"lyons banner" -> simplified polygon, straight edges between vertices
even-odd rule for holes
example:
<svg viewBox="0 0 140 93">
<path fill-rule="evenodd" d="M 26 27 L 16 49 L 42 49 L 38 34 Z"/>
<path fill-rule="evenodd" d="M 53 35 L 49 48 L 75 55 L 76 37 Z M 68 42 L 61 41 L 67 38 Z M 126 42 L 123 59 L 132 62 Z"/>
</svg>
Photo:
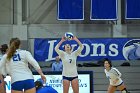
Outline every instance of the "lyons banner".
<svg viewBox="0 0 140 93">
<path fill-rule="evenodd" d="M 139 60 L 140 58 L 140 39 L 124 38 L 101 38 L 103 39 L 95 38 L 80 38 L 80 40 L 82 43 L 84 47 L 82 51 L 82 54 L 78 57 L 77 61 L 85 61 L 100 60 L 104 58 L 108 58 L 112 60 Z M 49 61 L 54 60 L 56 56 L 58 56 L 54 49 L 56 45 L 60 40 L 61 39 L 46 39 L 38 38 L 34 40 L 34 56 L 37 61 Z M 73 40 L 69 41 L 67 41 L 63 42 L 62 46 L 59 48 L 63 50 L 64 45 L 68 43 L 69 44 L 71 45 L 73 50 L 76 50 L 78 47 L 78 43 Z"/>
</svg>

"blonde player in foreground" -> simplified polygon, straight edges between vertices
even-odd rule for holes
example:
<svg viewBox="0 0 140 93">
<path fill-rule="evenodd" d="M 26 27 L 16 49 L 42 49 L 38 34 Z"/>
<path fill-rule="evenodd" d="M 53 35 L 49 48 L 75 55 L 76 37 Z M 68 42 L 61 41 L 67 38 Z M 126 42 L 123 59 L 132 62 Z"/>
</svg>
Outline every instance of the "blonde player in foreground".
<svg viewBox="0 0 140 93">
<path fill-rule="evenodd" d="M 10 45 L 8 51 L 3 57 L 1 60 L 0 64 L 0 68 L 3 67 L 7 66 L 10 70 L 8 74 L 11 76 L 11 92 L 14 93 L 36 93 L 36 91 L 34 81 L 33 75 L 31 71 L 28 66 L 28 63 L 30 63 L 37 71 L 40 75 L 42 79 L 42 81 L 43 79 L 45 83 L 46 82 L 46 78 L 42 72 L 42 70 L 41 70 L 39 65 L 36 60 L 32 57 L 31 53 L 25 50 L 18 49 L 20 48 L 20 42 L 19 38 L 12 38 L 10 41 Z"/>
<path fill-rule="evenodd" d="M 83 46 L 81 42 L 80 42 L 76 36 L 75 36 L 71 39 L 74 40 L 79 44 L 79 48 L 77 50 L 73 51 L 71 50 L 72 48 L 70 44 L 65 44 L 64 46 L 64 50 L 60 50 L 59 48 L 64 41 L 66 40 L 65 37 L 62 37 L 61 41 L 56 45 L 55 50 L 58 54 L 62 61 L 63 65 L 63 69 L 62 73 L 63 79 L 63 93 L 68 93 L 70 85 L 70 83 L 71 83 L 73 91 L 73 93 L 79 93 L 79 88 L 78 77 L 77 68 L 76 64 L 77 56 L 80 55 L 83 48 Z"/>
<path fill-rule="evenodd" d="M 106 58 L 104 60 L 104 65 L 105 69 L 104 70 L 107 78 L 109 79 L 110 83 L 108 88 L 108 92 L 106 93 L 115 93 L 115 92 L 117 88 L 123 93 L 131 93 L 127 91 L 126 87 L 123 82 L 121 78 L 121 73 L 118 71 L 119 70 L 113 67 L 112 68 L 112 64 L 110 60 Z"/>
</svg>

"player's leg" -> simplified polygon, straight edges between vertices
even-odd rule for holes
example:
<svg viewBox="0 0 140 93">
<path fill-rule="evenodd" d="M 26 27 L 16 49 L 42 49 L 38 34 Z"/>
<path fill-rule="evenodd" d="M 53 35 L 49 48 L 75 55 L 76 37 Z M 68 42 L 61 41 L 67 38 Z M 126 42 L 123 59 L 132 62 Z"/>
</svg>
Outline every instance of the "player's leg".
<svg viewBox="0 0 140 93">
<path fill-rule="evenodd" d="M 119 87 L 118 85 L 118 89 L 123 93 L 131 93 L 129 92 L 128 92 L 125 85 L 124 84 L 123 82 Z"/>
<path fill-rule="evenodd" d="M 23 93 L 23 91 L 11 90 L 11 93 Z"/>
<path fill-rule="evenodd" d="M 107 93 L 115 93 L 117 87 L 110 85 L 109 84 L 108 91 Z"/>
<path fill-rule="evenodd" d="M 72 87 L 74 93 L 79 93 L 79 85 L 78 78 L 74 78 L 76 79 L 73 79 L 71 83 Z"/>
<path fill-rule="evenodd" d="M 36 93 L 36 88 L 35 87 L 30 89 L 29 89 L 24 92 L 25 93 Z"/>
<path fill-rule="evenodd" d="M 0 75 L 0 93 L 6 93 L 5 87 L 5 83 L 2 75 Z"/>
<path fill-rule="evenodd" d="M 63 80 L 63 93 L 68 93 L 69 90 L 70 82 L 69 80 Z"/>
<path fill-rule="evenodd" d="M 70 81 L 68 77 L 63 76 L 63 93 L 68 93 L 70 84 Z"/>
</svg>

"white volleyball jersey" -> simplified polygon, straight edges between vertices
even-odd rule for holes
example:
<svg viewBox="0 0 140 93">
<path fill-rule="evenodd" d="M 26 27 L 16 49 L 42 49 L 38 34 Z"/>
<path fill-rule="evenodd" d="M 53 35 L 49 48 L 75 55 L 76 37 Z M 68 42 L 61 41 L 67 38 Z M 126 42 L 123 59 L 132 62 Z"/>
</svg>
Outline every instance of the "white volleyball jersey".
<svg viewBox="0 0 140 93">
<path fill-rule="evenodd" d="M 22 50 L 18 49 L 14 55 L 10 60 L 9 62 L 7 59 L 7 54 L 4 55 L 0 63 L 0 67 L 5 66 L 6 63 L 8 65 L 6 65 L 9 69 L 8 73 L 11 77 L 11 81 L 12 83 L 18 81 L 29 79 L 33 79 L 33 76 L 31 71 L 28 66 L 28 62 L 29 63 L 37 70 L 41 68 L 40 67 L 36 60 L 32 57 L 31 53 L 25 50 Z"/>
<path fill-rule="evenodd" d="M 110 67 L 112 68 L 108 71 L 105 69 L 104 69 L 106 76 L 109 80 L 110 81 L 110 85 L 116 86 L 121 84 L 123 82 L 121 78 L 121 73 L 118 71 L 119 70 L 113 67 Z M 113 82 L 115 80 L 118 79 L 118 83 L 117 81 L 115 85 Z"/>
<path fill-rule="evenodd" d="M 62 76 L 70 77 L 74 77 L 78 76 L 76 62 L 78 54 L 79 55 L 80 55 L 83 48 L 84 47 L 80 47 L 75 51 L 73 51 L 73 52 L 69 54 L 61 50 L 57 49 L 56 51 L 60 57 L 62 61 L 63 65 L 63 69 Z"/>
<path fill-rule="evenodd" d="M 0 69 L 0 74 L 4 75 L 5 77 L 7 74 L 5 66 L 4 66 L 0 68 L 1 70 Z M 3 55 L 0 55 L 0 61 L 2 59 Z"/>
</svg>

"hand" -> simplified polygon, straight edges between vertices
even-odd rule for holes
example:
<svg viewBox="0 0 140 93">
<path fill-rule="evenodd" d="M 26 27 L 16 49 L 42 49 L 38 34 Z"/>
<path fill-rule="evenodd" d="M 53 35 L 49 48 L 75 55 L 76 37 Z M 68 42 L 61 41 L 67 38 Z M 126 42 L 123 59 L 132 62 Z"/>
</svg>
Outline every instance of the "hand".
<svg viewBox="0 0 140 93">
<path fill-rule="evenodd" d="M 74 35 L 73 40 L 76 40 L 78 38 L 75 36 Z"/>
<path fill-rule="evenodd" d="M 115 79 L 113 82 L 113 84 L 116 84 L 118 81 L 118 79 Z"/>
<path fill-rule="evenodd" d="M 65 39 L 67 38 L 63 36 L 61 39 L 63 41 L 67 40 Z"/>
<path fill-rule="evenodd" d="M 41 75 L 41 79 L 45 82 L 43 83 L 46 84 L 46 79 L 45 75 Z"/>
</svg>

